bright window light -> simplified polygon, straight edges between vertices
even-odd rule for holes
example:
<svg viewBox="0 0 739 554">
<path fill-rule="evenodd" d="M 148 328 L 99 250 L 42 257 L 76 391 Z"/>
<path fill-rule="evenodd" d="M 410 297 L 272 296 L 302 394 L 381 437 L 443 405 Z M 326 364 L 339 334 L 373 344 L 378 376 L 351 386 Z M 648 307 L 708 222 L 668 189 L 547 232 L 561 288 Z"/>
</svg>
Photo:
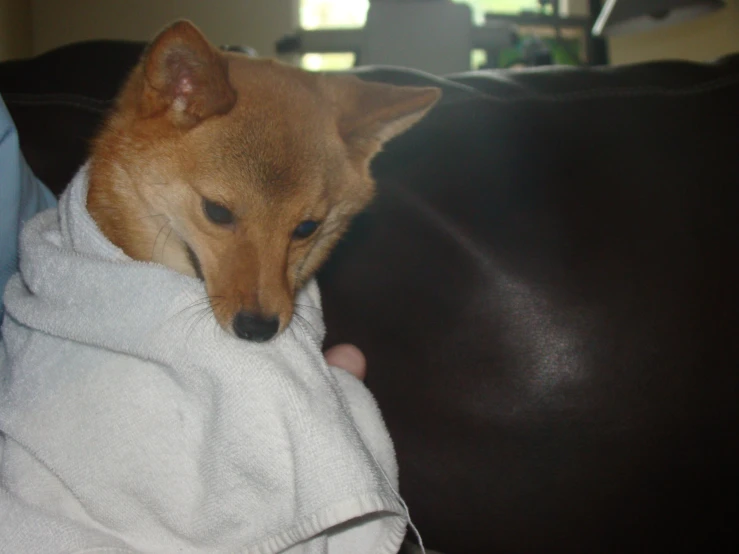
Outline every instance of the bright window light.
<svg viewBox="0 0 739 554">
<path fill-rule="evenodd" d="M 325 28 L 360 28 L 364 26 L 369 6 L 369 0 L 301 0 L 300 9 L 300 26 L 304 29 L 311 30 Z M 506 13 L 516 14 L 524 10 L 538 11 L 540 7 L 538 0 L 453 0 L 456 2 L 469 4 L 473 12 L 475 21 L 479 24 L 483 23 L 487 12 Z M 352 67 L 356 61 L 353 53 L 343 53 L 325 54 L 311 53 L 303 56 L 301 62 L 302 67 L 310 70 L 319 71 L 342 70 Z M 477 59 L 473 53 L 473 59 Z"/>
</svg>

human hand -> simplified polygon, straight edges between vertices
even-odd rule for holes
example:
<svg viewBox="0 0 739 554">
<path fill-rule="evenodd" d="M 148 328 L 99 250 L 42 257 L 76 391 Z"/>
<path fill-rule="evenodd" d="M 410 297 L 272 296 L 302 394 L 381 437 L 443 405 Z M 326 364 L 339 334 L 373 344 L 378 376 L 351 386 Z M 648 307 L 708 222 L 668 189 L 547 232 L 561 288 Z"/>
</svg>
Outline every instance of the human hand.
<svg viewBox="0 0 739 554">
<path fill-rule="evenodd" d="M 366 359 L 361 350 L 357 347 L 351 344 L 341 344 L 333 346 L 324 353 L 327 364 L 338 367 L 348 372 L 360 380 L 364 380 L 366 373 Z"/>
</svg>

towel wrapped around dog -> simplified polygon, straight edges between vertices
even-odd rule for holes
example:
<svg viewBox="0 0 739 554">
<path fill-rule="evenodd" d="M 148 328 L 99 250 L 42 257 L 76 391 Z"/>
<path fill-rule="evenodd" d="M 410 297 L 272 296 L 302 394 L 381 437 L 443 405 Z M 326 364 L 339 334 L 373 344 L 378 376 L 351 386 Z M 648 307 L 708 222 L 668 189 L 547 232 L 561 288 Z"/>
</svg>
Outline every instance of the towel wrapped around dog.
<svg viewBox="0 0 739 554">
<path fill-rule="evenodd" d="M 299 294 L 299 314 L 286 331 L 269 343 L 257 344 L 235 338 L 221 329 L 210 313 L 203 283 L 156 264 L 133 261 L 101 234 L 86 209 L 87 178 L 83 167 L 61 200 L 58 209 L 43 212 L 26 224 L 21 237 L 21 271 L 8 282 L 0 368 L 0 551 L 14 554 L 55 552 L 258 553 L 392 553 L 400 548 L 408 515 L 395 491 L 397 476 L 393 447 L 373 398 L 362 383 L 347 373 L 327 366 L 320 349 L 324 331 L 317 286 L 313 281 Z"/>
</svg>

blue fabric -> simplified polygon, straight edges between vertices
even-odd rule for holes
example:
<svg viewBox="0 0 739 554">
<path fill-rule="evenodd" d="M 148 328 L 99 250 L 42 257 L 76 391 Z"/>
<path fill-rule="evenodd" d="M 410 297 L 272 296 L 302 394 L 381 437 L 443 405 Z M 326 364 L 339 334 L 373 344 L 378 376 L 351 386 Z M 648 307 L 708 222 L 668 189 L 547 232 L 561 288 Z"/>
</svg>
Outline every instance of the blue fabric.
<svg viewBox="0 0 739 554">
<path fill-rule="evenodd" d="M 0 294 L 4 291 L 8 278 L 17 271 L 18 253 L 18 237 L 22 223 L 40 211 L 56 206 L 56 198 L 33 174 L 22 155 L 15 126 L 0 95 Z M 4 311 L 2 302 L 0 302 L 0 323 L 2 322 Z"/>
</svg>

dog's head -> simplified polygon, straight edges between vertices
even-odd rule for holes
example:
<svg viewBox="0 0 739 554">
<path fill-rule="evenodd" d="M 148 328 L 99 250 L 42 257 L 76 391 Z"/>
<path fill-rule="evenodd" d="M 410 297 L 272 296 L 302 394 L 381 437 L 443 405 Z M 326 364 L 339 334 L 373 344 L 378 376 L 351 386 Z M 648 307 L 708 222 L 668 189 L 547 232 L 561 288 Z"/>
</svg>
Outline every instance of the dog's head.
<svg viewBox="0 0 739 554">
<path fill-rule="evenodd" d="M 370 201 L 374 187 L 368 164 L 385 142 L 417 123 L 438 99 L 440 90 L 367 83 L 350 76 L 329 76 L 306 72 L 274 61 L 218 51 L 189 22 L 178 22 L 163 31 L 151 44 L 121 92 L 112 115 L 94 145 L 90 166 L 89 210 L 105 235 L 134 259 L 158 262 L 204 280 L 214 315 L 223 328 L 239 337 L 263 342 L 286 327 L 292 316 L 295 293 L 322 263 L 347 226 L 351 217 Z"/>
</svg>

